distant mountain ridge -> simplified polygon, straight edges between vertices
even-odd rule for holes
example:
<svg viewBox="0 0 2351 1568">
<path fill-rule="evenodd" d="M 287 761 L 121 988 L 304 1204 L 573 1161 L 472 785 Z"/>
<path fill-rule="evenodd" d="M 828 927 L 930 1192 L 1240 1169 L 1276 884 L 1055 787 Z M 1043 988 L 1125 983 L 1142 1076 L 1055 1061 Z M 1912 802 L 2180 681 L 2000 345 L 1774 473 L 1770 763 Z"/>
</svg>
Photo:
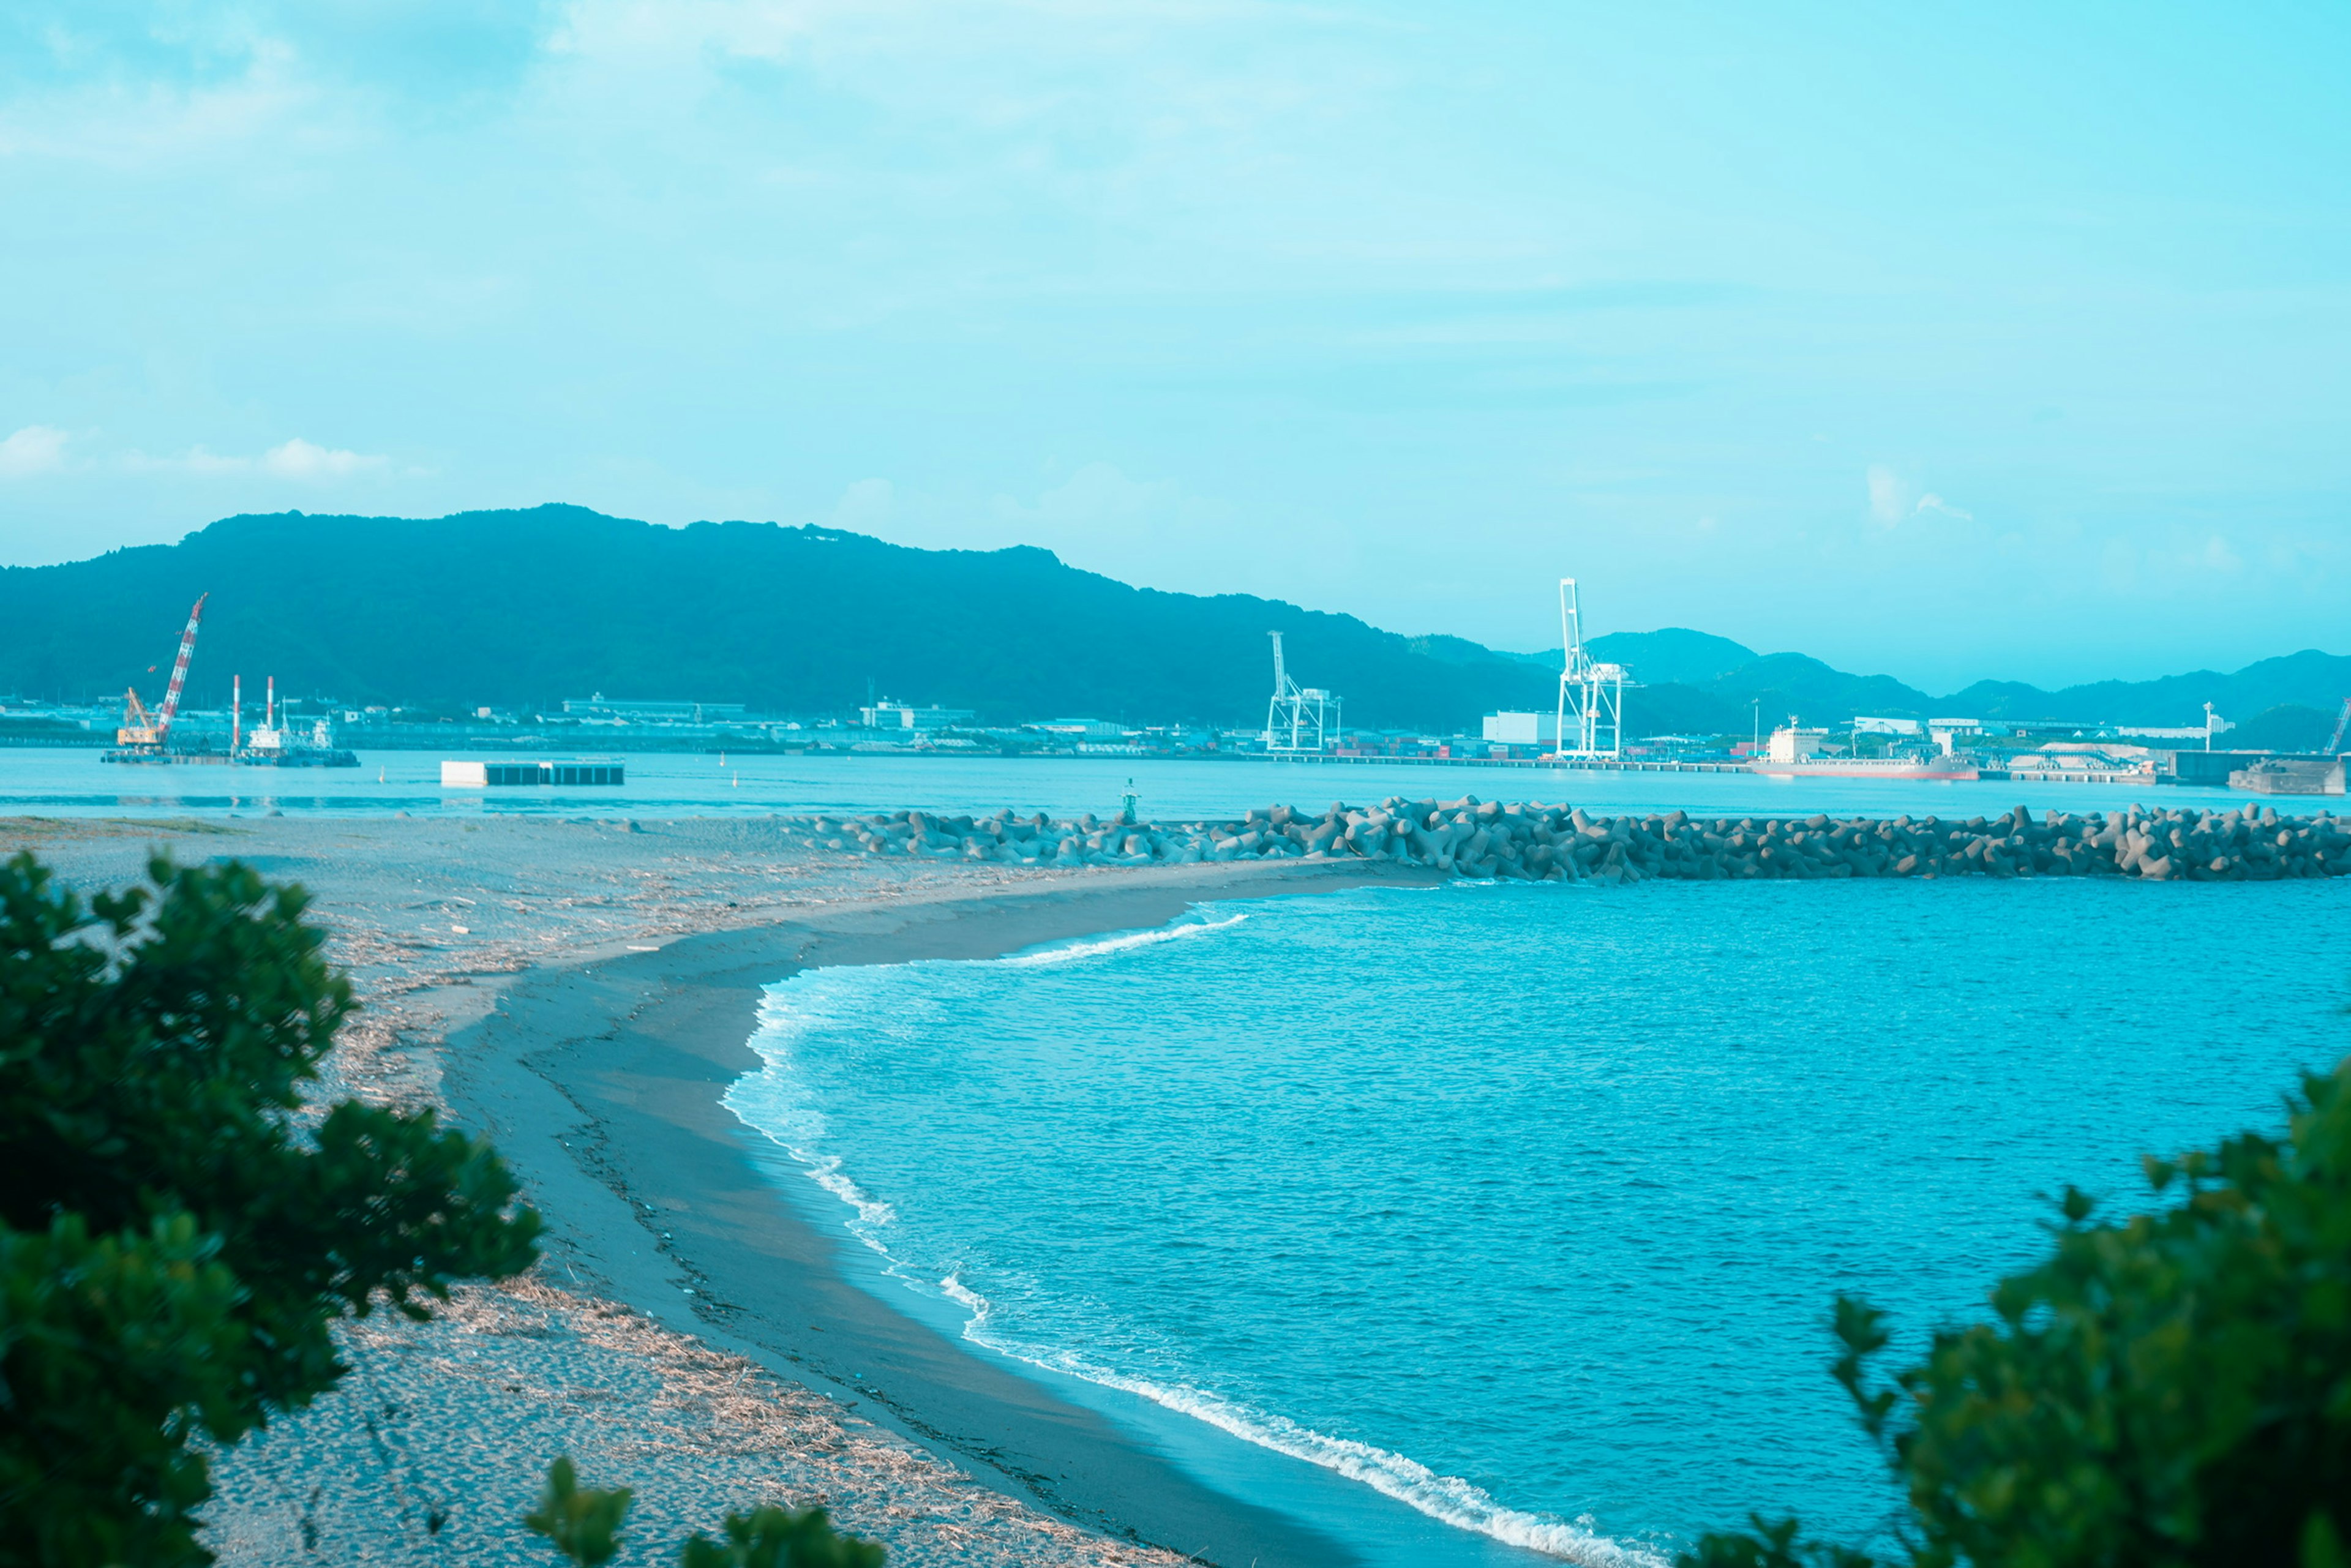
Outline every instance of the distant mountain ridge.
<svg viewBox="0 0 2351 1568">
<path fill-rule="evenodd" d="M 798 714 L 841 713 L 876 695 L 976 709 L 988 723 L 1068 716 L 1239 724 L 1259 721 L 1271 677 L 1266 632 L 1281 630 L 1293 674 L 1343 695 L 1350 726 L 1454 731 L 1494 709 L 1551 709 L 1559 654 L 1502 653 L 1455 636 L 1401 636 L 1345 617 L 1251 596 L 1163 593 L 1073 569 L 1045 549 L 921 550 L 831 528 L 727 521 L 670 529 L 562 505 L 418 519 L 281 514 L 227 517 L 172 545 L 134 548 L 62 566 L 0 569 L 0 691 L 68 701 L 112 696 L 134 678 L 152 699 L 191 601 L 211 591 L 190 701 L 221 701 L 232 671 L 345 702 L 539 707 L 577 696 L 691 697 Z M 2208 701 L 2238 721 L 2285 708 L 2273 726 L 2300 735 L 2351 695 L 2351 658 L 2311 650 L 2219 672 L 2044 690 L 1989 680 L 1936 697 L 1887 676 L 1851 674 L 1798 653 L 1767 653 L 1687 627 L 1593 637 L 1593 656 L 1626 664 L 1641 685 L 1626 695 L 1627 733 L 1742 734 L 1788 718 L 1834 724 L 1859 714 L 2194 725 Z"/>
<path fill-rule="evenodd" d="M 1473 723 L 1486 707 L 1547 704 L 1553 678 L 1523 662 L 1466 643 L 1435 658 L 1359 620 L 1239 594 L 1203 597 L 1139 589 L 1067 566 L 1045 549 L 920 550 L 831 528 L 729 521 L 668 528 L 564 505 L 424 519 L 281 515 L 227 517 L 170 546 L 141 547 L 62 566 L 0 570 L 0 690 L 76 701 L 115 695 L 133 678 L 152 701 L 191 601 L 211 592 L 189 700 L 223 702 L 232 671 L 346 702 L 544 707 L 585 695 L 736 701 L 777 713 L 841 714 L 877 696 L 974 709 L 989 723 L 1081 716 L 1139 722 L 1261 723 L 1272 676 L 1268 631 L 1282 631 L 1295 677 L 1346 695 L 1350 723 L 1409 729 Z"/>
</svg>

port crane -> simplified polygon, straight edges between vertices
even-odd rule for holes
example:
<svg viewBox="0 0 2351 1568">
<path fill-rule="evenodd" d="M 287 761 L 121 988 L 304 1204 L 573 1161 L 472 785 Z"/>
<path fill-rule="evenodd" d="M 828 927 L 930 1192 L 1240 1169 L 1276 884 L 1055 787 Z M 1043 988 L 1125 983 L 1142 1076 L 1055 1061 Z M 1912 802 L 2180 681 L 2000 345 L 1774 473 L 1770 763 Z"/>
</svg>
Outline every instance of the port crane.
<svg viewBox="0 0 2351 1568">
<path fill-rule="evenodd" d="M 134 686 L 126 689 L 125 724 L 116 731 L 118 745 L 159 750 L 164 745 L 179 706 L 208 592 L 195 601 L 183 634 L 163 702 L 152 717 L 141 703 Z"/>
<path fill-rule="evenodd" d="M 1560 598 L 1564 653 L 1555 721 L 1556 758 L 1617 760 L 1622 755 L 1622 696 L 1629 674 L 1622 664 L 1593 661 L 1585 647 L 1581 630 L 1580 602 L 1575 578 L 1560 579 Z"/>
<path fill-rule="evenodd" d="M 2325 749 L 2325 755 L 2333 756 L 2340 754 L 2347 728 L 2351 728 L 2351 697 L 2346 697 L 2332 735 Z"/>
<path fill-rule="evenodd" d="M 1322 688 L 1301 688 L 1286 671 L 1281 632 L 1269 632 L 1272 648 L 1274 682 L 1262 743 L 1266 751 L 1274 754 L 1322 753 L 1338 737 L 1342 709 L 1341 699 Z"/>
</svg>

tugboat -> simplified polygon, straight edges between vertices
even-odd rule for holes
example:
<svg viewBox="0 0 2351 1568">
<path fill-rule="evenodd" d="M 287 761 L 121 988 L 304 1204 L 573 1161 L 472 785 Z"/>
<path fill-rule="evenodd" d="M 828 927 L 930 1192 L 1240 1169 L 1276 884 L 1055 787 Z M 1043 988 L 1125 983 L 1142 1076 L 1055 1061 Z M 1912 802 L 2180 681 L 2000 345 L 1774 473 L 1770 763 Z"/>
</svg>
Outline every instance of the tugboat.
<svg viewBox="0 0 2351 1568">
<path fill-rule="evenodd" d="M 230 759 L 236 764 L 283 768 L 324 767 L 328 768 L 358 767 L 359 759 L 354 752 L 336 746 L 329 720 L 322 715 L 313 721 L 307 737 L 293 729 L 290 713 L 283 712 L 275 699 L 274 677 L 269 677 L 263 725 L 239 737 L 237 730 L 239 701 L 232 696 L 232 741 Z"/>
</svg>

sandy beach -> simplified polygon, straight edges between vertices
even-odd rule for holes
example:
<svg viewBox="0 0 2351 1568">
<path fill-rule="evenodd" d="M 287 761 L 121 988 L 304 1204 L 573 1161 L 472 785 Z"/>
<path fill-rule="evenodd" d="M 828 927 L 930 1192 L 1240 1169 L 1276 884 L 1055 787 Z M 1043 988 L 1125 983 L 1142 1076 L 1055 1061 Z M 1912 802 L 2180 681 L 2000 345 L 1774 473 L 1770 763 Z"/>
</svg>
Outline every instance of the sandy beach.
<svg viewBox="0 0 2351 1568">
<path fill-rule="evenodd" d="M 904 1563 L 1345 1563 L 1345 1547 L 1204 1486 L 1102 1417 L 890 1305 L 852 1275 L 867 1263 L 718 1096 L 757 1060 L 747 1046 L 761 987 L 806 966 L 991 956 L 1034 944 L 1165 923 L 1199 898 L 1300 894 L 1419 873 L 1313 862 L 1055 871 L 831 854 L 769 821 L 319 820 L 268 817 L 171 822 L 0 821 L 0 854 L 27 848 L 84 889 L 130 882 L 156 848 L 182 861 L 232 856 L 307 889 L 363 1005 L 331 1063 L 327 1092 L 436 1107 L 495 1138 L 549 1223 L 543 1262 L 523 1280 L 465 1289 L 427 1325 L 373 1316 L 344 1332 L 351 1375 L 336 1393 L 221 1457 L 208 1540 L 225 1563 L 549 1561 L 520 1524 L 549 1459 L 569 1452 L 590 1482 L 636 1489 L 628 1563 L 668 1561 L 684 1534 L 758 1500 L 821 1503 Z"/>
</svg>

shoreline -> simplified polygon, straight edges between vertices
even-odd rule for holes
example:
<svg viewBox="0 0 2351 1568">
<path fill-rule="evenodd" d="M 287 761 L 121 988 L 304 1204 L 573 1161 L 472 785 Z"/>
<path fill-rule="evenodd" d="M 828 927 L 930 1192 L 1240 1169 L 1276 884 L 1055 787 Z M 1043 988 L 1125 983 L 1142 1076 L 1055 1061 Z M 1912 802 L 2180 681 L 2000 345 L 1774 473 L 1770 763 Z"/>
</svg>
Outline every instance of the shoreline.
<svg viewBox="0 0 2351 1568">
<path fill-rule="evenodd" d="M 823 1394 L 1009 1496 L 1103 1536 L 1232 1567 L 1355 1563 L 1353 1549 L 1285 1515 L 1214 1488 L 1087 1403 L 1060 1396 L 1046 1375 L 985 1353 L 859 1281 L 870 1261 L 843 1227 L 828 1227 L 777 1177 L 781 1151 L 722 1104 L 727 1088 L 761 1061 L 749 1044 L 765 986 L 810 967 L 994 957 L 1042 943 L 1165 925 L 1202 900 L 1288 895 L 1436 879 L 1396 867 L 1324 862 L 1159 867 L 1031 887 L 968 888 L 818 907 L 772 924 L 699 934 L 515 977 L 488 1015 L 451 1038 L 445 1089 L 459 1118 L 493 1137 L 549 1221 L 542 1270 L 563 1270 L 582 1287 Z"/>
</svg>

